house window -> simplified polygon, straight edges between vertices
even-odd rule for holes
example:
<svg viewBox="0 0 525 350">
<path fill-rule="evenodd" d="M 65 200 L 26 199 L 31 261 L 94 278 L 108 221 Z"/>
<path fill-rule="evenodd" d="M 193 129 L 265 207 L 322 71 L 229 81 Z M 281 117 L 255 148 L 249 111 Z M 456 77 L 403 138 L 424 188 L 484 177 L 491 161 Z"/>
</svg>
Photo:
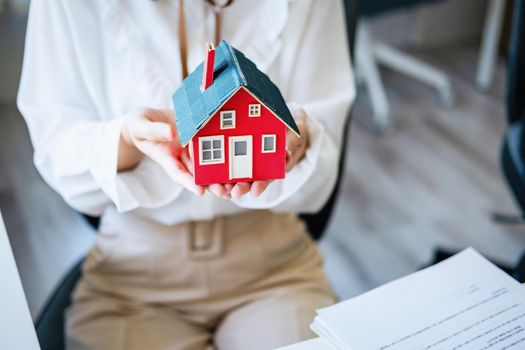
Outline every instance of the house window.
<svg viewBox="0 0 525 350">
<path fill-rule="evenodd" d="M 247 141 L 237 141 L 235 142 L 234 143 L 234 154 L 235 156 L 246 155 L 247 153 Z"/>
<path fill-rule="evenodd" d="M 200 148 L 200 165 L 211 164 L 216 164 L 224 162 L 224 136 L 219 136 L 199 137 Z"/>
<path fill-rule="evenodd" d="M 249 107 L 249 117 L 259 117 L 261 114 L 261 105 L 259 104 L 250 104 Z"/>
<path fill-rule="evenodd" d="M 223 129 L 231 129 L 235 128 L 235 123 L 236 125 L 235 118 L 235 113 L 234 109 L 229 111 L 221 111 L 220 114 L 220 128 Z"/>
<path fill-rule="evenodd" d="M 262 153 L 272 153 L 276 151 L 276 135 L 263 135 L 262 138 Z"/>
</svg>

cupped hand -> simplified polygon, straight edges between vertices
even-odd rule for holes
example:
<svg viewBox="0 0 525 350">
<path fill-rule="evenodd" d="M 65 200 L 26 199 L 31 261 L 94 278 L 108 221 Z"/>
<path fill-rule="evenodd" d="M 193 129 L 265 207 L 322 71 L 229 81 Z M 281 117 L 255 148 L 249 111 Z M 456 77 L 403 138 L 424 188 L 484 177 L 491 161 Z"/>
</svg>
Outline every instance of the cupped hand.
<svg viewBox="0 0 525 350">
<path fill-rule="evenodd" d="M 232 198 L 237 199 L 241 197 L 249 192 L 255 197 L 259 197 L 264 191 L 266 189 L 270 182 L 265 180 L 257 180 L 259 181 L 248 182 L 244 182 L 221 184 L 212 184 L 207 186 L 208 190 L 217 196 L 224 199 L 230 199 Z"/>
<path fill-rule="evenodd" d="M 289 172 L 299 161 L 303 159 L 309 142 L 307 123 L 307 117 L 306 113 L 303 108 L 297 107 L 291 107 L 291 112 L 298 127 L 300 132 L 300 137 L 295 134 L 292 130 L 288 128 L 286 137 L 287 141 L 286 148 L 286 172 Z"/>
<path fill-rule="evenodd" d="M 119 162 L 118 167 L 119 171 L 127 170 L 137 164 L 142 155 L 146 155 L 161 166 L 171 179 L 188 190 L 198 195 L 203 195 L 205 191 L 205 186 L 195 185 L 193 177 L 193 165 L 187 148 L 182 147 L 177 131 L 174 119 L 174 112 L 170 110 L 144 109 L 137 109 L 127 115 L 122 127 L 119 154 Z"/>
<path fill-rule="evenodd" d="M 297 107 L 292 107 L 291 112 L 300 131 L 301 136 L 299 137 L 289 129 L 287 129 L 286 140 L 287 138 L 286 149 L 286 171 L 289 171 L 303 158 L 308 145 L 307 119 L 305 111 L 301 108 Z M 243 182 L 227 184 L 216 184 L 208 185 L 206 188 L 220 198 L 228 199 L 232 198 L 237 199 L 250 192 L 255 197 L 260 196 L 266 189 L 270 182 L 270 181 L 262 180 L 264 181 Z"/>
</svg>

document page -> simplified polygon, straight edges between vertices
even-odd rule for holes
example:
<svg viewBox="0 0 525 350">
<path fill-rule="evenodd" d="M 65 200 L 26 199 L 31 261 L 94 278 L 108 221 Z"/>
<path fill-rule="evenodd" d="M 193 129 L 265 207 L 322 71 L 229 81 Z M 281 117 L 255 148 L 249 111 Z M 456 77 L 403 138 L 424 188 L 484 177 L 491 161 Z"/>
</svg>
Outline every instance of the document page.
<svg viewBox="0 0 525 350">
<path fill-rule="evenodd" d="M 0 315 L 0 349 L 19 350 L 35 350 L 40 349 L 35 331 L 18 272 L 4 225 L 1 213 L 0 214 Z"/>
<path fill-rule="evenodd" d="M 333 306 L 319 310 L 312 328 L 338 348 L 356 350 L 367 349 L 390 350 L 408 350 L 412 349 L 431 350 L 443 349 L 452 350 L 525 349 L 525 288 L 474 250 L 469 248 L 449 259 L 426 269 L 390 283 L 357 297 Z"/>
<path fill-rule="evenodd" d="M 277 350 L 334 350 L 334 348 L 327 341 L 322 338 L 316 338 L 305 341 L 299 343 L 276 349 Z"/>
</svg>

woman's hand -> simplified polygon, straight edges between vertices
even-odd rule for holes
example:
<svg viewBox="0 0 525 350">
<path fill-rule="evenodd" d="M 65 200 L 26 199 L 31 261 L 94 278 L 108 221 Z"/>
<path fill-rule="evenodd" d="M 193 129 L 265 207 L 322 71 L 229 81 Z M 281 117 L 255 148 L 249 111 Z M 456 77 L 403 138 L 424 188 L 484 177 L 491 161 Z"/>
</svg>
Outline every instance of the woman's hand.
<svg viewBox="0 0 525 350">
<path fill-rule="evenodd" d="M 299 137 L 288 128 L 287 130 L 286 161 L 286 172 L 289 172 L 299 161 L 303 159 L 307 148 L 309 139 L 308 140 L 307 118 L 306 113 L 303 108 L 298 107 L 294 108 L 292 107 L 291 111 L 295 121 L 299 129 L 301 137 Z"/>
<path fill-rule="evenodd" d="M 173 111 L 169 110 L 141 109 L 137 109 L 127 115 L 122 127 L 119 149 L 118 171 L 123 171 L 130 170 L 138 164 L 144 155 L 149 157 L 160 165 L 173 181 L 198 195 L 204 195 L 205 189 L 203 186 L 195 185 L 192 173 L 193 167 L 187 148 L 183 148 L 177 133 L 174 118 Z"/>
<path fill-rule="evenodd" d="M 259 181 L 247 182 L 232 183 L 224 184 L 212 184 L 207 187 L 209 191 L 213 193 L 217 196 L 224 199 L 230 199 L 232 198 L 237 199 L 250 192 L 254 197 L 258 197 L 262 194 L 269 184 L 269 181 L 263 180 L 257 180 Z"/>
<path fill-rule="evenodd" d="M 305 111 L 301 108 L 292 108 L 291 111 L 302 136 L 298 137 L 289 129 L 287 129 L 286 162 L 286 172 L 290 171 L 304 156 L 308 143 L 307 120 Z M 231 184 L 213 184 L 208 186 L 208 190 L 219 197 L 226 199 L 234 198 L 235 199 L 239 198 L 249 192 L 255 197 L 260 196 L 266 189 L 270 182 L 268 181 L 255 181 L 253 182 L 247 182 Z"/>
</svg>

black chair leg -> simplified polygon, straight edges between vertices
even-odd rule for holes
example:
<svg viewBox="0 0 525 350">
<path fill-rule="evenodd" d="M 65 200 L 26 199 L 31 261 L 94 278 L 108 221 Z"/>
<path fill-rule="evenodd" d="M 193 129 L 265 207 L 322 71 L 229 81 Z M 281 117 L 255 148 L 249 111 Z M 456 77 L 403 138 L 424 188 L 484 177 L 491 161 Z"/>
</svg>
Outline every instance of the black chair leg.
<svg viewBox="0 0 525 350">
<path fill-rule="evenodd" d="M 59 284 L 48 303 L 40 314 L 35 324 L 36 333 L 42 350 L 60 350 L 65 349 L 65 317 L 64 313 L 71 303 L 71 296 L 81 275 L 81 267 L 84 259 L 75 264 L 70 271 Z"/>
</svg>

